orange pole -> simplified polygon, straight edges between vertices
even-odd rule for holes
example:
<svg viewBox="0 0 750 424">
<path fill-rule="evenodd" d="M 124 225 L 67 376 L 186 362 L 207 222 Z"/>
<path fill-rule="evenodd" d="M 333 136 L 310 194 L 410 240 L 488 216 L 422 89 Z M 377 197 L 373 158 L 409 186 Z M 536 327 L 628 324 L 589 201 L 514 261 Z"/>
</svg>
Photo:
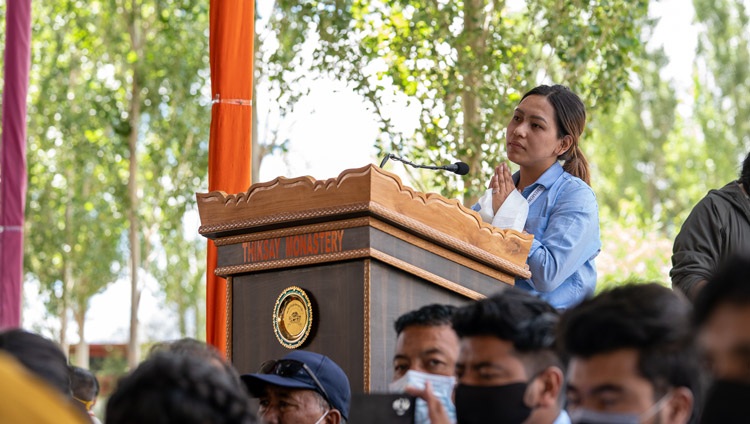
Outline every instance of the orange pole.
<svg viewBox="0 0 750 424">
<path fill-rule="evenodd" d="M 229 193 L 245 192 L 251 184 L 252 142 L 251 136 L 254 21 L 254 0 L 210 0 L 210 62 L 213 103 L 209 145 L 208 182 L 209 191 L 220 190 Z M 209 240 L 207 258 L 206 303 L 207 342 L 226 354 L 226 281 L 214 275 L 217 255 L 213 242 Z"/>
</svg>

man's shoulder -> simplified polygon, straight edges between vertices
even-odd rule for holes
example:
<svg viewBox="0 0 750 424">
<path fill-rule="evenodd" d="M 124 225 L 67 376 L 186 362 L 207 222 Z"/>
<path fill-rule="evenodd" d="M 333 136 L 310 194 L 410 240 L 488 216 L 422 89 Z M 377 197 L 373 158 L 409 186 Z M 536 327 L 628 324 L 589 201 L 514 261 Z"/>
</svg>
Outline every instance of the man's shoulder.
<svg viewBox="0 0 750 424">
<path fill-rule="evenodd" d="M 750 203 L 742 190 L 736 182 L 732 182 L 719 189 L 712 189 L 695 205 L 694 209 L 710 209 L 718 211 L 724 209 L 740 208 L 741 210 L 750 209 Z"/>
</svg>

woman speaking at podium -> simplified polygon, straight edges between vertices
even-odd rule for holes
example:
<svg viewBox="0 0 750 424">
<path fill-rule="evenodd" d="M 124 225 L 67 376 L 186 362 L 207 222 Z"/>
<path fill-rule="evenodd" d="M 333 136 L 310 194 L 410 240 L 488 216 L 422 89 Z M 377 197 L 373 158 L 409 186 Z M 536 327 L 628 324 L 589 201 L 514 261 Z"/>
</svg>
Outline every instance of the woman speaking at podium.
<svg viewBox="0 0 750 424">
<path fill-rule="evenodd" d="M 506 130 L 506 149 L 508 159 L 519 166 L 520 170 L 511 175 L 507 163 L 499 164 L 490 180 L 488 191 L 474 207 L 486 221 L 498 226 L 523 230 L 535 236 L 528 257 L 528 265 L 533 276 L 529 279 L 516 279 L 516 287 L 536 294 L 558 309 L 567 309 L 593 295 L 596 283 L 596 273 L 594 261 L 601 247 L 597 200 L 589 184 L 588 164 L 579 146 L 579 140 L 585 126 L 586 118 L 585 107 L 580 98 L 564 85 L 541 85 L 525 94 L 515 110 Z"/>
</svg>

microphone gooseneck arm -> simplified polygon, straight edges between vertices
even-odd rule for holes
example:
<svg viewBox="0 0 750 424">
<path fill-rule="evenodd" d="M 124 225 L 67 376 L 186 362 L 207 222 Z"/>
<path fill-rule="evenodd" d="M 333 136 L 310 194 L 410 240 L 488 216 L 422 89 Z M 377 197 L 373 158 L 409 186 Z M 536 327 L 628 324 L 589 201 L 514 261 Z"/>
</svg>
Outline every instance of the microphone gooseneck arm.
<svg viewBox="0 0 750 424">
<path fill-rule="evenodd" d="M 457 162 L 453 164 L 449 165 L 440 166 L 428 165 L 422 165 L 416 164 L 410 161 L 395 155 L 392 153 L 388 153 L 383 159 L 380 164 L 380 169 L 384 166 L 389 159 L 396 160 L 413 167 L 418 168 L 436 170 L 446 170 L 455 173 L 459 175 L 465 175 L 469 173 L 469 167 L 466 163 L 462 162 Z"/>
</svg>

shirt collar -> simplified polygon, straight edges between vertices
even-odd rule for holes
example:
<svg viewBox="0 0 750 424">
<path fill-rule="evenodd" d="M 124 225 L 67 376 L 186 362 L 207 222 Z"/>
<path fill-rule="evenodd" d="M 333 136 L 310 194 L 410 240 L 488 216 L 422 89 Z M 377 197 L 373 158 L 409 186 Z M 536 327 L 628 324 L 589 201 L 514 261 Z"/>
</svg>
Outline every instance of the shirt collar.
<svg viewBox="0 0 750 424">
<path fill-rule="evenodd" d="M 545 187 L 545 189 L 549 189 L 559 177 L 563 174 L 564 170 L 558 161 L 555 161 L 536 181 L 527 188 L 531 188 L 537 185 L 541 185 Z M 518 171 L 512 175 L 513 181 L 517 185 L 520 178 L 520 171 Z"/>
</svg>

